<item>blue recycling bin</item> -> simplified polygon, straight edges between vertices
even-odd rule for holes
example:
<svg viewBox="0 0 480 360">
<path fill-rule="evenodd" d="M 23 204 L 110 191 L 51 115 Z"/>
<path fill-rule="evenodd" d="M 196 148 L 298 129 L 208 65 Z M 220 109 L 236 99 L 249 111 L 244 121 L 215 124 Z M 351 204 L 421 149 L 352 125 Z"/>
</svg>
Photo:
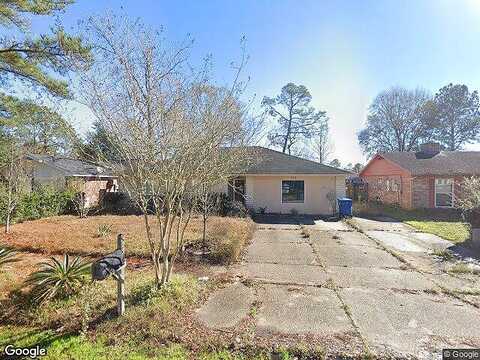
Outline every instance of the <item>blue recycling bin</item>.
<svg viewBox="0 0 480 360">
<path fill-rule="evenodd" d="M 348 198 L 339 198 L 337 199 L 338 203 L 339 213 L 340 217 L 352 217 L 352 199 Z"/>
</svg>

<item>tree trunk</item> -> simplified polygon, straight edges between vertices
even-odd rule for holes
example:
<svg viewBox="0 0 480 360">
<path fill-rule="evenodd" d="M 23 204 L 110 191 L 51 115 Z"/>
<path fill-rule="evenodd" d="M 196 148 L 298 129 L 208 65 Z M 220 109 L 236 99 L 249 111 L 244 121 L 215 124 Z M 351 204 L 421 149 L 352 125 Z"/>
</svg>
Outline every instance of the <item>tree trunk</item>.
<svg viewBox="0 0 480 360">
<path fill-rule="evenodd" d="M 203 239 L 203 243 L 204 251 L 207 247 L 206 240 L 206 228 L 207 216 L 205 211 L 204 210 L 203 217 L 203 236 L 202 241 Z"/>
<path fill-rule="evenodd" d="M 455 151 L 455 131 L 453 125 L 450 130 L 450 139 L 449 150 L 451 151 Z"/>
<path fill-rule="evenodd" d="M 10 211 L 8 211 L 6 221 L 5 229 L 5 233 L 10 233 L 10 221 L 11 215 Z"/>
<path fill-rule="evenodd" d="M 292 107 L 290 107 L 289 111 L 289 115 L 287 131 L 284 142 L 282 152 L 285 153 L 286 151 L 288 142 L 291 135 L 292 117 Z"/>
</svg>

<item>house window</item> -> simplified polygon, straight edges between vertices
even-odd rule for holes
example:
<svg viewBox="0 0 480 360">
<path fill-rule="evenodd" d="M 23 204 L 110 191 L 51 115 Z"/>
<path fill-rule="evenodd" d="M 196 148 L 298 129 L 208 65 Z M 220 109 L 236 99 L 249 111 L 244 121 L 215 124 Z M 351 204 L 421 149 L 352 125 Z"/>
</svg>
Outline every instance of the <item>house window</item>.
<svg viewBox="0 0 480 360">
<path fill-rule="evenodd" d="M 282 181 L 282 203 L 304 203 L 304 181 L 292 180 Z"/>
<path fill-rule="evenodd" d="M 435 180 L 435 207 L 453 207 L 453 190 L 454 180 L 450 178 L 439 178 Z"/>
</svg>

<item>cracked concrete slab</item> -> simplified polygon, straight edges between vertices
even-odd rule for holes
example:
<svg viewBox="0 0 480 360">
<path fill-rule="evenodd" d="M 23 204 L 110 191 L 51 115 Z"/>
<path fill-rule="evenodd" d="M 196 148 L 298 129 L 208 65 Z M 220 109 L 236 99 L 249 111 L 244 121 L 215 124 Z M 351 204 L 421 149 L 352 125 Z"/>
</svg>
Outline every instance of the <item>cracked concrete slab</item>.
<svg viewBox="0 0 480 360">
<path fill-rule="evenodd" d="M 351 311 L 353 319 L 368 342 L 378 353 L 396 353 L 405 355 L 411 354 L 420 358 L 429 358 L 434 350 L 439 351 L 445 347 L 480 346 L 480 327 L 472 325 L 480 322 L 480 312 L 472 306 L 447 296 L 422 293 L 413 293 L 388 290 L 351 288 L 340 290 L 341 295 Z"/>
<path fill-rule="evenodd" d="M 253 242 L 258 243 L 280 243 L 278 242 L 285 243 L 290 243 L 288 242 L 296 243 L 305 242 L 301 235 L 300 231 L 280 230 L 257 230 L 254 235 Z"/>
<path fill-rule="evenodd" d="M 409 270 L 373 268 L 346 267 L 336 266 L 331 266 L 327 268 L 327 272 L 337 286 L 344 288 L 361 288 L 384 289 L 400 289 L 423 290 L 430 290 L 434 289 L 441 290 L 430 281 L 418 272 Z"/>
<path fill-rule="evenodd" d="M 427 233 L 416 232 L 412 234 L 413 239 L 417 241 L 421 245 L 429 249 L 436 250 L 445 250 L 455 245 L 447 240 L 443 239 L 436 235 Z"/>
<path fill-rule="evenodd" d="M 472 291 L 480 293 L 480 283 L 477 279 L 463 278 L 456 276 L 452 276 L 443 272 L 442 274 L 426 274 L 427 277 L 441 286 L 447 289 L 452 291 L 461 292 Z"/>
<path fill-rule="evenodd" d="M 402 267 L 402 263 L 390 254 L 382 249 L 370 247 L 338 246 L 323 246 L 317 247 L 314 242 L 313 245 L 325 266 L 363 267 L 379 267 L 398 268 Z"/>
<path fill-rule="evenodd" d="M 340 333 L 354 330 L 342 307 L 341 303 L 333 290 L 324 288 L 302 287 L 303 288 L 295 287 L 271 285 L 264 287 L 264 292 L 258 296 L 262 305 L 257 313 L 257 331 L 261 333 L 264 332 L 279 332 L 289 334 L 302 334 L 309 333 L 318 335 L 322 335 Z"/>
<path fill-rule="evenodd" d="M 405 232 L 407 233 L 416 231 L 413 228 L 401 222 L 389 221 L 381 221 L 362 218 L 354 217 L 351 220 L 353 224 L 354 224 L 364 232 L 369 231 L 378 231 L 401 232 Z"/>
<path fill-rule="evenodd" d="M 327 221 L 321 220 L 320 219 L 314 221 L 315 225 L 309 226 L 311 228 L 316 230 L 335 231 L 345 231 L 349 232 L 354 231 L 354 229 L 346 223 L 342 221 Z"/>
<path fill-rule="evenodd" d="M 424 253 L 428 251 L 428 248 L 421 246 L 414 241 L 412 241 L 412 233 L 400 233 L 384 231 L 367 231 L 366 234 L 370 236 L 384 245 L 393 249 L 406 252 L 415 252 Z"/>
<path fill-rule="evenodd" d="M 272 264 L 262 263 L 246 263 L 240 270 L 241 274 L 250 279 L 267 282 L 277 283 L 320 286 L 325 284 L 328 279 L 328 275 L 323 270 L 320 266 L 302 265 Z"/>
<path fill-rule="evenodd" d="M 311 247 L 308 243 L 292 243 L 280 241 L 274 244 L 254 241 L 249 248 L 246 257 L 246 261 L 250 263 L 265 263 L 288 264 L 294 264 L 313 265 L 317 263 Z"/>
<path fill-rule="evenodd" d="M 310 241 L 314 242 L 318 246 L 333 246 L 337 245 L 342 246 L 364 246 L 377 247 L 376 243 L 363 234 L 358 232 L 338 232 L 328 231 L 311 231 Z"/>
<path fill-rule="evenodd" d="M 209 299 L 197 312 L 198 318 L 207 326 L 213 328 L 228 328 L 237 325 L 249 312 L 254 299 L 254 294 L 252 289 L 240 283 L 234 283 L 214 293 Z"/>
</svg>

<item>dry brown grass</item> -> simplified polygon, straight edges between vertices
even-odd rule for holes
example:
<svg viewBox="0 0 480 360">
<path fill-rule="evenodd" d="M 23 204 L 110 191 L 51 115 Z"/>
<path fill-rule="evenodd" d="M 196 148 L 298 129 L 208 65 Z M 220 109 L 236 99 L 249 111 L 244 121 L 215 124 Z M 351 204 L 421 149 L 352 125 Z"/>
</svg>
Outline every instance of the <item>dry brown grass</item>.
<svg viewBox="0 0 480 360">
<path fill-rule="evenodd" d="M 28 251 L 45 254 L 62 254 L 67 253 L 91 256 L 101 255 L 114 251 L 116 234 L 121 233 L 125 235 L 127 255 L 143 257 L 149 257 L 148 245 L 146 240 L 143 216 L 128 216 L 106 215 L 88 217 L 83 219 L 73 216 L 59 216 L 16 224 L 12 228 L 11 234 L 0 234 L 0 242 L 24 251 Z M 223 217 L 212 217 L 208 219 L 207 232 L 208 241 L 214 252 L 220 252 L 220 247 L 233 247 L 235 251 L 230 250 L 231 255 L 221 257 L 236 260 L 242 248 L 249 240 L 253 231 L 253 223 L 250 219 Z M 185 234 L 186 241 L 195 243 L 201 241 L 202 233 L 202 222 L 200 218 L 192 218 Z M 98 237 L 98 230 L 101 225 L 111 225 L 111 233 L 103 237 Z M 151 221 L 156 224 L 156 219 L 152 216 Z M 156 232 L 156 226 L 152 226 Z"/>
<path fill-rule="evenodd" d="M 6 265 L 0 269 L 0 300 L 4 299 L 8 294 L 10 292 L 19 288 L 30 273 L 37 269 L 38 263 L 48 260 L 48 257 L 40 254 L 20 253 L 17 256 L 19 261 L 12 263 Z"/>
</svg>

